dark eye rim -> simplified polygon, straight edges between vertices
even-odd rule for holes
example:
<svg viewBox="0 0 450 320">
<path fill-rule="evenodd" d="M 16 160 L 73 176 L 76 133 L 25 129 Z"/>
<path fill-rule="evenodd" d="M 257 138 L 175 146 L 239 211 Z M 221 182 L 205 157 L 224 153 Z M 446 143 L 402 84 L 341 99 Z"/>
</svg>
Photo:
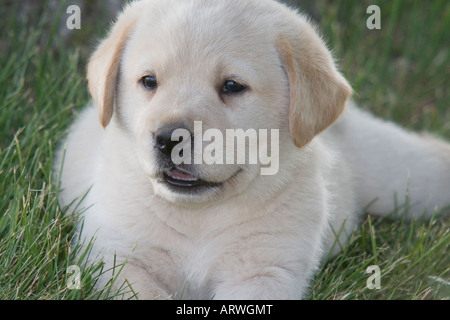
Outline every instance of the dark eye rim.
<svg viewBox="0 0 450 320">
<path fill-rule="evenodd" d="M 222 88 L 222 92 L 226 94 L 235 94 L 240 93 L 246 90 L 247 88 L 245 85 L 235 80 L 226 80 Z M 230 88 L 228 85 L 232 82 L 234 87 L 235 85 L 235 88 Z"/>
<path fill-rule="evenodd" d="M 146 75 L 148 76 L 143 76 L 140 80 L 140 82 L 145 89 L 150 90 L 156 90 L 158 87 L 158 83 L 156 77 L 151 75 Z M 146 81 L 153 82 L 153 84 L 151 85 Z"/>
</svg>

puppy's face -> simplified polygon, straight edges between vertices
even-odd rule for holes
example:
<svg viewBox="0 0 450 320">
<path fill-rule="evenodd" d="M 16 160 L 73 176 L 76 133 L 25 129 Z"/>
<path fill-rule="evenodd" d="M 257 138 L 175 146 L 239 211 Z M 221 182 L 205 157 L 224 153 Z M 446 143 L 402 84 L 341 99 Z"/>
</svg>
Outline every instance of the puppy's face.
<svg viewBox="0 0 450 320">
<path fill-rule="evenodd" d="M 114 115 L 115 123 L 131 135 L 144 173 L 150 178 L 156 194 L 174 202 L 183 203 L 199 203 L 224 199 L 241 193 L 259 183 L 261 171 L 261 161 L 249 161 L 259 144 L 252 150 L 250 138 L 244 149 L 239 148 L 237 139 L 227 141 L 227 130 L 239 129 L 259 133 L 261 128 L 271 132 L 278 130 L 280 139 L 274 144 L 268 143 L 267 154 L 278 154 L 280 167 L 295 149 L 294 144 L 301 148 L 336 119 L 342 110 L 351 89 L 337 72 L 327 50 L 308 24 L 293 13 L 276 3 L 261 1 L 240 1 L 232 7 L 225 1 L 212 1 L 191 1 L 175 2 L 143 1 L 132 5 L 122 14 L 110 35 L 100 46 L 91 61 L 89 68 L 90 89 L 99 107 L 100 120 L 105 127 Z M 222 161 L 207 163 L 204 158 L 205 149 L 216 141 L 214 155 L 222 153 Z M 222 144 L 216 134 L 213 138 L 205 134 L 211 128 L 222 134 Z M 236 161 L 239 151 L 245 150 L 244 161 Z M 181 163 L 174 160 L 174 155 L 184 156 Z M 177 138 L 180 131 L 184 138 Z"/>
</svg>

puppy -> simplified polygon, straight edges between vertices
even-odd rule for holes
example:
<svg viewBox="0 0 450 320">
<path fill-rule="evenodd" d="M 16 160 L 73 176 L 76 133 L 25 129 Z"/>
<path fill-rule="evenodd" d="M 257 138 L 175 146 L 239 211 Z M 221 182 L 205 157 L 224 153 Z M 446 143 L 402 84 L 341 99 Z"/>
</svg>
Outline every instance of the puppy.
<svg viewBox="0 0 450 320">
<path fill-rule="evenodd" d="M 311 279 L 324 257 L 344 244 L 367 204 L 371 213 L 388 214 L 395 210 L 394 196 L 401 200 L 409 198 L 409 215 L 418 217 L 450 203 L 450 147 L 446 143 L 410 133 L 359 110 L 348 100 L 353 90 L 337 69 L 330 52 L 304 16 L 274 1 L 266 0 L 243 0 L 232 2 L 221 0 L 143 0 L 129 4 L 90 59 L 88 70 L 89 87 L 93 100 L 72 127 L 55 163 L 56 169 L 62 165 L 60 204 L 69 211 L 81 211 L 83 219 L 82 241 L 94 240 L 91 257 L 102 256 L 107 266 L 127 261 L 119 277 L 131 285 L 138 298 L 229 299 L 300 299 L 304 297 Z M 206 137 L 207 130 L 225 135 L 231 131 L 258 134 L 257 142 L 276 137 L 257 154 L 276 155 L 272 174 L 262 174 L 269 164 L 254 156 L 256 148 L 239 149 L 237 138 L 221 149 L 218 135 Z M 191 161 L 202 157 L 213 140 L 218 144 L 210 154 L 216 161 Z M 109 277 L 105 273 L 98 286 L 105 285 Z M 240 142 L 251 140 L 249 134 Z"/>
</svg>

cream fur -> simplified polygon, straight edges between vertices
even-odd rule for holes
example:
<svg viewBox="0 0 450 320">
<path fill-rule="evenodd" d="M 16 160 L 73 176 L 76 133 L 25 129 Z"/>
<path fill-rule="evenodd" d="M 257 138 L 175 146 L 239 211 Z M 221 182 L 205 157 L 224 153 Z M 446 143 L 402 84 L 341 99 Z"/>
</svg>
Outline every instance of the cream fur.
<svg viewBox="0 0 450 320">
<path fill-rule="evenodd" d="M 88 68 L 89 87 L 95 102 L 86 109 L 73 126 L 55 162 L 55 167 L 59 167 L 65 152 L 61 181 L 60 203 L 64 208 L 89 191 L 77 208 L 84 211 L 83 239 L 96 238 L 91 257 L 102 256 L 110 267 L 115 253 L 119 262 L 129 259 L 121 275 L 143 299 L 178 297 L 188 299 L 303 299 L 311 278 L 322 260 L 335 243 L 334 233 L 344 224 L 339 240 L 344 245 L 364 207 L 377 199 L 368 210 L 384 215 L 394 210 L 394 194 L 402 201 L 409 186 L 410 214 L 418 217 L 426 209 L 429 213 L 450 203 L 450 148 L 447 144 L 407 132 L 390 123 L 379 120 L 347 103 L 351 88 L 337 70 L 330 54 L 323 42 L 304 17 L 274 1 L 264 0 L 241 0 L 230 3 L 225 0 L 145 0 L 132 3 L 121 14 L 112 30 L 93 55 Z M 207 128 L 280 129 L 280 171 L 274 176 L 259 176 L 260 165 L 198 165 L 194 169 L 199 176 L 210 181 L 226 181 L 220 191 L 210 190 L 198 195 L 182 195 L 172 192 L 158 182 L 152 134 L 166 123 L 201 120 Z M 218 91 L 226 79 L 238 76 L 250 89 L 241 95 L 219 95 Z M 159 87 L 154 93 L 144 90 L 138 80 L 149 73 L 156 75 Z"/>
</svg>

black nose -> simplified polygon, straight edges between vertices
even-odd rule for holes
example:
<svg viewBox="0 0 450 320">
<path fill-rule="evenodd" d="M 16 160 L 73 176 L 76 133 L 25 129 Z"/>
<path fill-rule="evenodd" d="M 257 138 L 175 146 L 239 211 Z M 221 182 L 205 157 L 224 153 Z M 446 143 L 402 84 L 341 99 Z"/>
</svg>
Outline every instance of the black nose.
<svg viewBox="0 0 450 320">
<path fill-rule="evenodd" d="M 169 157 L 171 156 L 171 153 L 173 149 L 179 142 L 180 141 L 172 141 L 172 134 L 174 130 L 170 129 L 169 130 L 165 129 L 167 130 L 160 130 L 157 134 L 155 138 L 155 145 L 154 143 L 155 148 L 159 149 L 163 154 Z"/>
<path fill-rule="evenodd" d="M 163 154 L 168 157 L 171 158 L 172 151 L 175 146 L 179 144 L 182 140 L 182 137 L 178 140 L 172 141 L 172 137 L 173 133 L 176 129 L 185 129 L 187 130 L 184 126 L 180 125 L 174 125 L 172 126 L 164 127 L 157 131 L 155 135 L 155 139 L 154 146 L 157 149 Z"/>
</svg>

